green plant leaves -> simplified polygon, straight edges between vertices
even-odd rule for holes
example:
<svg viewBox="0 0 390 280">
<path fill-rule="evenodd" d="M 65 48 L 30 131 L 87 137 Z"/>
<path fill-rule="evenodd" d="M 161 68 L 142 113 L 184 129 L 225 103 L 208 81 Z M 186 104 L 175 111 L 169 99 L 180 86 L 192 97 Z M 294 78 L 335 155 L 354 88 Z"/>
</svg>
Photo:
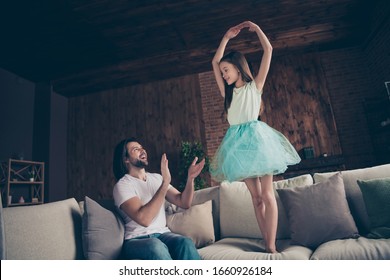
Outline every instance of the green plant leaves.
<svg viewBox="0 0 390 280">
<path fill-rule="evenodd" d="M 181 141 L 181 147 L 179 163 L 179 169 L 180 185 L 179 190 L 184 190 L 187 180 L 188 169 L 195 157 L 198 157 L 198 162 L 204 158 L 205 158 L 205 165 L 202 171 L 198 177 L 194 181 L 194 186 L 195 190 L 203 189 L 207 187 L 207 181 L 206 176 L 208 172 L 209 168 L 209 160 L 204 151 L 203 147 L 201 143 L 197 141 L 193 142 L 185 141 Z"/>
</svg>

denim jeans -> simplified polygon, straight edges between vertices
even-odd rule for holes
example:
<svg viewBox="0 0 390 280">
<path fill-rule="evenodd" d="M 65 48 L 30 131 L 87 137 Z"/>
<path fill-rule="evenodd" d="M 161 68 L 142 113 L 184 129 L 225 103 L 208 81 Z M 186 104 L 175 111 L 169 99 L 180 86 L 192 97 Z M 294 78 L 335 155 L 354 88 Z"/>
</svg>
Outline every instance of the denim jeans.
<svg viewBox="0 0 390 280">
<path fill-rule="evenodd" d="M 123 254 L 124 258 L 129 259 L 154 260 L 200 260 L 200 257 L 194 244 L 190 238 L 170 232 L 161 234 L 157 233 L 125 240 L 123 247 Z"/>
</svg>

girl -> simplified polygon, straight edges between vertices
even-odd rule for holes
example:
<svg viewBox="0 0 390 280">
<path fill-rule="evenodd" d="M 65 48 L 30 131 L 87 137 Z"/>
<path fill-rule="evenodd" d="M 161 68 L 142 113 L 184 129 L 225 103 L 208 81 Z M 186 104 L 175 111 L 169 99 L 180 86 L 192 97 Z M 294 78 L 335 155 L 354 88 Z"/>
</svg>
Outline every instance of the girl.
<svg viewBox="0 0 390 280">
<path fill-rule="evenodd" d="M 280 133 L 263 122 L 257 120 L 260 109 L 262 91 L 270 65 L 272 53 L 272 47 L 266 36 L 258 26 L 252 22 L 246 21 L 229 29 L 224 36 L 212 61 L 213 69 L 220 93 L 224 98 L 225 109 L 230 126 L 211 163 L 210 172 L 214 180 L 221 182 L 225 180 L 231 181 L 244 181 L 251 195 L 258 224 L 264 238 L 267 253 L 277 253 L 275 242 L 276 238 L 278 211 L 273 188 L 273 175 L 282 173 L 287 169 L 287 165 L 292 165 L 300 162 L 300 158 L 295 150 L 286 138 Z M 247 28 L 251 31 L 256 33 L 264 51 L 257 76 L 253 77 L 245 57 L 239 52 L 232 52 L 223 56 L 228 41 L 237 36 L 243 28 Z"/>
</svg>

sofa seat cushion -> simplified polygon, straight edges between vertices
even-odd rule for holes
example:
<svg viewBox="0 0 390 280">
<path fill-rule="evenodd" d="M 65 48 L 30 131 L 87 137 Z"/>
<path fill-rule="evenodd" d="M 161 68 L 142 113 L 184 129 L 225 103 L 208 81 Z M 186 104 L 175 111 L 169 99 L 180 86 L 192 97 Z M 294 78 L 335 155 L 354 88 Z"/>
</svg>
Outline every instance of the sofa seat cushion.
<svg viewBox="0 0 390 280">
<path fill-rule="evenodd" d="M 73 198 L 64 200 L 40 205 L 3 208 L 3 213 L 6 244 L 6 258 L 14 260 L 62 260 L 83 259 L 83 255 L 81 235 L 81 225 L 82 219 L 79 206 L 75 199 Z"/>
<path fill-rule="evenodd" d="M 265 245 L 263 240 L 250 238 L 224 238 L 207 247 L 198 250 L 203 260 L 308 260 L 312 254 L 312 250 L 301 246 L 291 245 L 290 240 L 277 240 L 276 246 L 279 251 L 277 254 L 270 254 L 265 252 Z"/>
<path fill-rule="evenodd" d="M 357 239 L 352 239 L 336 240 L 325 243 L 318 247 L 315 251 L 311 257 L 311 259 L 316 260 L 390 260 L 390 239 L 369 239 L 364 237 L 360 237 Z"/>
</svg>

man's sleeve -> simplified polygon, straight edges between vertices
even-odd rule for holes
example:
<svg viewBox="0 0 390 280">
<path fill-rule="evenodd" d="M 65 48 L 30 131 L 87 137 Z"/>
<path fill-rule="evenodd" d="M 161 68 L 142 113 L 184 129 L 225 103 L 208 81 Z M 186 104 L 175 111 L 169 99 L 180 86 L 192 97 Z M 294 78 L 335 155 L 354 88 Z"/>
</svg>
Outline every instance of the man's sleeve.
<svg viewBox="0 0 390 280">
<path fill-rule="evenodd" d="M 115 204 L 118 208 L 126 201 L 138 195 L 137 194 L 135 190 L 135 189 L 128 186 L 123 182 L 118 182 L 114 187 L 113 192 L 113 196 L 115 203 Z"/>
</svg>

